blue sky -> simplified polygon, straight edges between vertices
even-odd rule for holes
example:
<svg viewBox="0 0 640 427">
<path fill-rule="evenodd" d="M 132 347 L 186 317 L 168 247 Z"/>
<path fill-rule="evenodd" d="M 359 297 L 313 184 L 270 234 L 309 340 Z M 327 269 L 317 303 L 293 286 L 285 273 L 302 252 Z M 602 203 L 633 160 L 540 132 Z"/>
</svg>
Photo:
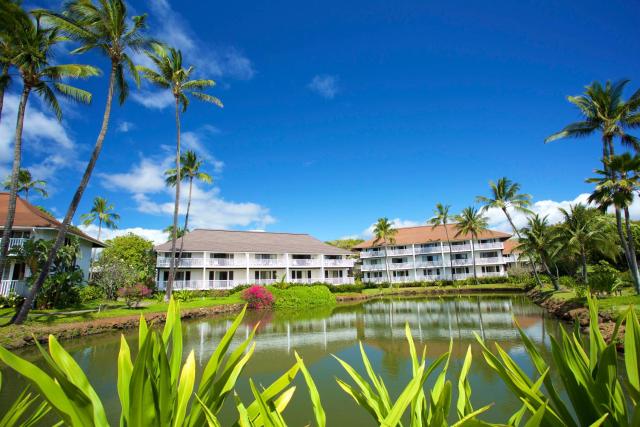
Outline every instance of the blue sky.
<svg viewBox="0 0 640 427">
<path fill-rule="evenodd" d="M 597 138 L 543 144 L 544 138 L 579 116 L 564 97 L 577 94 L 592 80 L 630 78 L 628 94 L 640 86 L 640 58 L 636 55 L 640 14 L 638 2 L 385 2 L 205 2 L 166 0 L 137 0 L 129 4 L 138 13 L 149 13 L 149 33 L 183 50 L 186 62 L 195 65 L 199 76 L 214 78 L 219 84 L 210 92 L 223 100 L 224 110 L 194 101 L 183 118 L 184 143 L 204 156 L 215 185 L 196 187 L 192 224 L 199 227 L 307 232 L 323 240 L 363 234 L 378 217 L 387 216 L 401 225 L 418 224 L 430 216 L 436 202 L 450 203 L 455 211 L 473 203 L 476 195 L 486 193 L 488 180 L 506 176 L 522 184 L 523 190 L 533 195 L 538 211 L 555 215 L 556 208 L 583 199 L 590 186 L 583 182 L 596 165 L 600 150 Z M 115 106 L 105 148 L 78 214 L 88 211 L 94 195 L 107 196 L 122 216 L 121 229 L 133 229 L 158 241 L 164 238 L 159 231 L 171 222 L 172 198 L 160 180 L 176 140 L 171 98 L 144 84 L 122 107 Z M 67 105 L 63 122 L 59 125 L 35 97 L 29 105 L 24 144 L 25 165 L 49 182 L 50 198 L 36 201 L 62 217 L 96 136 L 104 104 L 106 76 L 77 83 L 95 94 L 91 107 Z M 0 127 L 0 165 L 5 175 L 9 165 L 17 85 L 13 86 Z M 61 52 L 60 60 L 106 65 L 104 59 L 89 55 L 71 57 Z M 493 227 L 507 227 L 499 215 L 489 213 Z"/>
</svg>

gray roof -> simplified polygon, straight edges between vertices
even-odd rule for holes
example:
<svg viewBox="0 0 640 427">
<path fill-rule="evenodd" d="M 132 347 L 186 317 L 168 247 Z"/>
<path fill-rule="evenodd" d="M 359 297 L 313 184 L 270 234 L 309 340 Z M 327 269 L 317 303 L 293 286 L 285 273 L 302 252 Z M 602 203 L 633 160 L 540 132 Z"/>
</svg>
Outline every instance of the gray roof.
<svg viewBox="0 0 640 427">
<path fill-rule="evenodd" d="M 246 231 L 213 230 L 205 229 L 196 229 L 186 234 L 183 238 L 177 240 L 177 249 L 179 249 L 181 241 L 184 238 L 184 251 L 202 251 L 226 253 L 239 252 L 264 253 L 318 254 L 335 255 L 350 255 L 349 251 L 329 245 L 307 234 L 283 233 Z M 156 251 L 167 252 L 171 250 L 171 242 L 169 241 L 155 247 Z"/>
</svg>

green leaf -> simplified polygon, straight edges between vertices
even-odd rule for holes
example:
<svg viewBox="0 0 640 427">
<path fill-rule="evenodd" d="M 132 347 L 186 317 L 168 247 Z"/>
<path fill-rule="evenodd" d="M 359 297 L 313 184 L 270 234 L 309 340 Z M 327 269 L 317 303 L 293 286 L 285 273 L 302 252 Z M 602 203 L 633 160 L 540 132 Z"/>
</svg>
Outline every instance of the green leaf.
<svg viewBox="0 0 640 427">
<path fill-rule="evenodd" d="M 182 426 L 184 421 L 187 407 L 189 403 L 194 386 L 195 378 L 195 362 L 194 351 L 192 350 L 189 354 L 182 370 L 179 381 L 176 402 L 177 406 L 174 415 L 173 427 Z"/>
<path fill-rule="evenodd" d="M 324 427 L 326 424 L 326 417 L 317 388 L 312 378 L 303 361 L 300 357 L 297 352 L 294 351 L 295 357 L 308 387 L 317 426 L 320 427 Z"/>
</svg>

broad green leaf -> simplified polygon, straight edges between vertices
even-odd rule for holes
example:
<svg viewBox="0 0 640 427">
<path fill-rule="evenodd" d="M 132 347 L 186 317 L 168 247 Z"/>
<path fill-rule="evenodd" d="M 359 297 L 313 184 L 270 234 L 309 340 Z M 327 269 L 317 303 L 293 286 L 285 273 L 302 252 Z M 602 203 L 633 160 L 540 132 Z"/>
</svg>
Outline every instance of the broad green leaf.
<svg viewBox="0 0 640 427">
<path fill-rule="evenodd" d="M 320 397 L 318 391 L 312 378 L 303 361 L 300 357 L 297 352 L 294 351 L 295 357 L 308 387 L 317 426 L 320 427 L 324 427 L 326 424 L 326 416 L 324 410 L 322 406 Z"/>
<path fill-rule="evenodd" d="M 127 342 L 123 335 L 120 336 L 120 349 L 118 357 L 118 378 L 117 383 L 118 393 L 122 409 L 121 414 L 123 424 L 128 424 L 129 404 L 129 393 L 130 381 L 133 368 L 133 365 L 131 361 L 130 350 Z"/>
<path fill-rule="evenodd" d="M 175 427 L 182 426 L 184 421 L 187 407 L 189 403 L 194 386 L 195 378 L 195 362 L 194 351 L 192 350 L 189 354 L 182 370 L 179 381 L 176 402 L 177 406 L 174 415 L 173 426 Z"/>
</svg>

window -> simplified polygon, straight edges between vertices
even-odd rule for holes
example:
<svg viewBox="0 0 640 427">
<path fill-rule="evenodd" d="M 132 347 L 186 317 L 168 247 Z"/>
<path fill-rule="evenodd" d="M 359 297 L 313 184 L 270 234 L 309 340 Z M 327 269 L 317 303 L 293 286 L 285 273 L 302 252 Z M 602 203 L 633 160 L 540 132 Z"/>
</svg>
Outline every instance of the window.
<svg viewBox="0 0 640 427">
<path fill-rule="evenodd" d="M 224 253 L 210 253 L 210 258 L 219 259 L 232 259 L 234 258 L 234 254 Z"/>
<path fill-rule="evenodd" d="M 299 255 L 295 254 L 297 255 L 291 255 L 292 259 L 311 259 L 311 255 Z"/>
<path fill-rule="evenodd" d="M 405 262 L 404 258 L 392 258 L 392 263 L 396 264 L 403 263 Z"/>
<path fill-rule="evenodd" d="M 277 272 L 275 271 L 255 271 L 254 274 L 256 276 L 254 276 L 256 280 L 273 280 L 277 279 Z"/>
<path fill-rule="evenodd" d="M 278 257 L 274 254 L 256 254 L 255 257 L 257 259 L 266 260 L 270 260 L 275 259 Z"/>
</svg>

